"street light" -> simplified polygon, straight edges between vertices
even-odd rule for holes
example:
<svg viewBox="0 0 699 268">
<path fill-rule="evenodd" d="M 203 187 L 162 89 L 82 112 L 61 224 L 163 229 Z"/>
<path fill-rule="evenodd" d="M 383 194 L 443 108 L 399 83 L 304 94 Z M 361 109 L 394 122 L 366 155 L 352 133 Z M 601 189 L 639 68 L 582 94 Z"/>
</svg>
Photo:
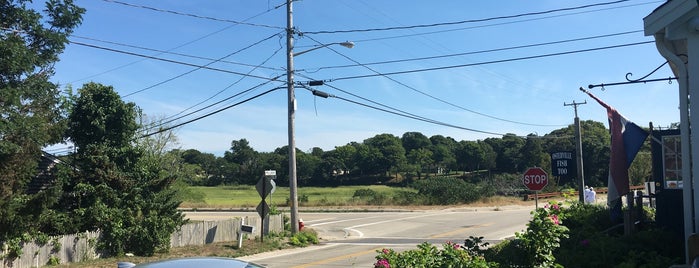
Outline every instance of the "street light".
<svg viewBox="0 0 699 268">
<path fill-rule="evenodd" d="M 293 0 L 286 0 L 287 12 L 287 78 L 288 100 L 288 148 L 289 170 L 289 174 L 291 222 L 291 231 L 294 235 L 299 229 L 297 181 L 296 155 L 295 136 L 294 138 L 295 128 L 294 121 L 296 104 L 294 94 L 293 57 L 318 49 L 332 45 L 338 44 L 351 49 L 355 44 L 351 42 L 329 43 L 296 53 L 293 52 L 293 36 L 294 32 L 292 14 L 292 4 Z"/>
<path fill-rule="evenodd" d="M 326 47 L 332 45 L 340 45 L 344 47 L 351 48 L 355 47 L 354 46 L 354 43 L 349 41 L 347 41 L 343 42 L 331 43 L 318 46 L 315 47 L 304 51 L 298 52 L 293 53 L 293 56 L 298 56 L 302 54 L 304 54 L 311 51 Z"/>
</svg>

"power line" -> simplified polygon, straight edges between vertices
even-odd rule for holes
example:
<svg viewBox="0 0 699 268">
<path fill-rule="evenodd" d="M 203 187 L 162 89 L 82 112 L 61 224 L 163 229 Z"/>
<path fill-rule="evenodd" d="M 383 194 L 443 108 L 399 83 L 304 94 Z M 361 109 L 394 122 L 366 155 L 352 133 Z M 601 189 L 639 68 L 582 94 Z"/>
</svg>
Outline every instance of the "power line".
<svg viewBox="0 0 699 268">
<path fill-rule="evenodd" d="M 232 24 L 225 27 L 187 42 L 170 49 L 167 51 L 157 51 L 161 53 L 155 55 L 159 55 L 163 53 L 172 53 L 171 51 L 188 45 L 199 41 L 219 33 L 229 29 L 238 25 L 239 24 Z M 96 74 L 87 77 L 72 81 L 69 83 L 73 83 L 87 79 L 105 74 L 134 64 L 141 61 L 146 59 L 142 59 L 137 61 L 136 61 L 119 66 Z M 267 13 L 273 9 L 268 9 L 268 10 L 257 14 L 247 18 L 243 22 L 248 21 Z M 94 41 L 98 41 L 110 43 L 109 41 L 105 41 L 94 39 Z M 284 5 L 281 5 L 274 8 L 275 9 Z M 84 38 L 92 40 L 92 39 L 84 37 Z M 230 62 L 226 63 L 231 63 L 235 64 L 236 63 Z M 112 42 L 115 44 L 120 44 L 118 43 Z"/>
<path fill-rule="evenodd" d="M 171 130 L 184 125 L 203 119 L 210 116 L 214 115 L 223 111 L 239 105 L 255 99 L 276 90 L 280 89 L 285 87 L 277 87 L 271 89 L 239 102 L 227 106 L 206 114 L 193 119 L 165 128 L 157 130 L 157 131 L 142 135 L 137 139 L 148 137 L 160 133 Z"/>
<path fill-rule="evenodd" d="M 179 115 L 183 113 L 212 99 L 228 89 L 242 81 L 246 77 L 240 77 L 238 80 L 229 85 L 210 97 L 179 112 L 170 117 L 174 117 Z M 207 109 L 224 101 L 226 101 L 239 95 L 242 95 L 248 91 L 245 91 L 230 97 L 226 98 L 197 110 L 181 117 L 176 118 L 175 120 L 179 119 L 185 116 L 191 115 L 191 114 L 202 110 Z M 260 65 L 264 64 L 278 53 L 283 47 L 281 47 L 277 50 L 264 61 Z M 255 67 L 246 74 L 249 74 L 256 70 Z M 285 74 L 274 77 L 273 79 L 279 78 L 285 75 Z M 264 83 L 265 84 L 271 82 L 271 80 Z"/>
<path fill-rule="evenodd" d="M 386 105 L 380 104 L 379 105 L 387 108 L 387 109 L 374 106 L 349 99 L 335 95 L 329 94 L 326 93 L 327 97 L 339 99 L 351 103 L 376 110 L 407 118 L 424 122 L 447 127 L 479 133 L 500 136 L 505 136 L 509 134 L 486 131 L 465 127 L 443 122 L 409 113 Z M 570 136 L 538 136 L 533 136 L 534 138 L 547 139 L 570 138 Z M 304 86 L 304 88 L 316 94 L 318 94 L 316 90 Z M 532 138 L 532 136 L 523 136 L 516 135 L 516 137 L 524 139 Z M 347 94 L 348 92 L 332 86 L 329 86 Z M 377 102 L 369 101 L 375 103 Z"/>
<path fill-rule="evenodd" d="M 217 59 L 212 60 L 208 63 L 200 67 L 195 67 L 195 68 L 183 73 L 165 80 L 144 88 L 127 94 L 122 97 L 127 97 L 144 91 L 166 83 L 194 72 L 200 70 L 204 67 L 207 67 L 224 59 L 232 56 L 259 44 L 276 36 L 280 33 L 275 33 L 275 34 L 258 41 L 245 47 L 235 51 Z M 251 71 L 245 74 L 250 76 Z M 216 94 L 217 96 L 220 92 Z M 273 54 L 275 54 L 279 51 L 278 51 Z"/>
<path fill-rule="evenodd" d="M 642 32 L 644 30 L 637 30 L 635 31 L 631 31 L 609 34 L 585 37 L 563 40 L 530 44 L 499 48 L 474 51 L 457 53 L 442 55 L 423 57 L 403 59 L 382 61 L 376 62 L 365 63 L 346 65 L 329 66 L 323 67 L 302 69 L 296 71 L 306 71 L 306 69 L 312 69 L 316 72 L 321 70 L 330 69 L 346 68 L 362 66 L 380 65 L 398 63 L 446 58 L 470 55 L 481 54 L 504 51 L 535 47 L 559 44 L 567 43 L 590 40 L 609 37 L 624 35 Z"/>
<path fill-rule="evenodd" d="M 570 51 L 530 56 L 489 61 L 465 64 L 446 66 L 400 71 L 383 73 L 352 76 L 331 79 L 331 81 L 365 78 L 381 76 L 389 76 L 393 75 L 413 73 L 431 71 L 449 69 L 459 68 L 482 65 L 517 61 L 549 57 L 581 53 L 602 50 L 646 44 L 654 43 L 654 41 L 642 41 L 644 42 L 629 43 L 625 44 L 601 47 Z"/>
<path fill-rule="evenodd" d="M 129 55 L 151 59 L 182 65 L 194 67 L 199 67 L 203 69 L 227 73 L 242 76 L 256 78 L 266 80 L 270 80 L 270 78 L 254 75 L 228 70 L 190 63 L 168 59 L 152 56 L 121 50 L 99 46 L 85 43 L 72 41 L 69 43 L 83 46 L 114 52 Z M 285 82 L 280 80 L 276 80 L 274 81 Z"/>
<path fill-rule="evenodd" d="M 88 37 L 72 35 L 71 37 L 104 43 L 138 49 L 155 52 L 157 52 L 160 54 L 168 54 L 176 56 L 180 56 L 195 59 L 212 61 L 217 60 L 222 63 L 244 66 L 249 67 L 254 67 L 260 69 L 264 69 L 276 71 L 283 71 L 283 68 L 277 68 L 262 66 L 251 64 L 231 61 L 227 60 L 219 59 L 215 59 L 207 57 L 198 56 L 181 53 L 172 52 L 171 50 L 162 50 L 156 49 L 140 46 L 128 44 Z M 184 46 L 182 45 L 175 48 L 174 49 Z M 189 42 L 185 44 L 189 44 L 193 42 Z"/>
<path fill-rule="evenodd" d="M 583 14 L 602 11 L 638 6 L 657 3 L 665 1 L 652 1 L 641 3 L 615 7 L 604 8 L 593 10 L 577 12 L 572 13 L 548 16 L 543 17 L 519 20 L 489 24 L 459 28 L 442 30 L 408 34 L 371 38 L 366 39 L 362 39 L 352 40 L 356 43 L 384 40 L 418 36 L 450 32 L 461 31 L 465 30 L 482 28 L 506 25 L 531 21 L 562 17 L 567 16 Z"/>
<path fill-rule="evenodd" d="M 149 128 L 150 129 L 157 128 L 183 118 L 199 112 L 207 109 L 224 102 L 251 92 L 251 91 L 269 83 L 273 81 L 271 80 L 257 85 L 240 92 L 211 104 L 188 113 L 180 116 L 179 115 L 185 111 L 190 109 L 200 104 L 195 105 L 165 119 L 166 121 L 160 123 L 154 126 Z M 284 76 L 285 75 L 278 75 L 280 76 L 274 77 L 274 79 Z"/>
<path fill-rule="evenodd" d="M 364 65 L 332 48 L 328 47 L 329 49 L 347 59 L 377 74 L 378 76 L 382 76 L 398 84 L 416 92 L 420 94 L 428 97 L 432 99 L 456 108 L 476 114 L 493 119 L 506 122 L 523 125 L 534 126 L 563 126 L 561 125 L 547 125 L 528 123 L 515 121 L 502 118 L 475 111 L 442 99 L 420 90 L 395 79 L 387 75 L 385 75 L 375 70 L 368 66 Z M 319 42 L 311 37 L 307 37 L 315 42 Z"/>
<path fill-rule="evenodd" d="M 211 20 L 215 21 L 232 23 L 236 24 L 260 27 L 278 29 L 286 29 L 283 27 L 251 23 L 243 21 L 239 21 L 224 19 L 216 18 L 212 17 L 174 11 L 157 8 L 141 5 L 132 4 L 114 0 L 101 0 L 103 1 L 122 5 L 132 7 L 150 10 L 160 12 L 173 14 L 178 15 L 191 17 L 201 19 Z M 282 5 L 274 7 L 274 9 L 281 7 Z"/>
<path fill-rule="evenodd" d="M 617 0 L 619 1 L 606 2 L 572 7 L 557 9 L 535 12 L 517 14 L 513 15 L 501 16 L 479 19 L 465 20 L 453 22 L 447 22 L 428 24 L 405 26 L 399 26 L 380 28 L 359 29 L 347 30 L 322 31 L 304 32 L 302 33 L 306 35 L 313 34 L 326 34 L 345 33 L 368 32 L 379 31 L 400 30 L 420 28 L 426 28 L 433 27 L 454 25 L 487 21 L 522 17 L 529 16 L 546 14 L 565 11 L 581 9 L 598 6 L 610 5 L 629 1 L 631 0 Z"/>
<path fill-rule="evenodd" d="M 485 131 L 462 127 L 446 123 L 420 116 L 415 115 L 404 111 L 381 104 L 381 106 L 388 107 L 389 109 L 382 108 L 363 103 L 338 96 L 334 95 L 328 94 L 328 97 L 335 98 L 351 103 L 369 108 L 388 113 L 416 120 L 434 124 L 444 126 L 480 133 L 494 135 L 503 136 L 506 134 Z M 304 86 L 304 88 L 312 92 L 316 90 L 308 88 Z M 330 87 L 337 89 L 336 87 Z"/>
</svg>

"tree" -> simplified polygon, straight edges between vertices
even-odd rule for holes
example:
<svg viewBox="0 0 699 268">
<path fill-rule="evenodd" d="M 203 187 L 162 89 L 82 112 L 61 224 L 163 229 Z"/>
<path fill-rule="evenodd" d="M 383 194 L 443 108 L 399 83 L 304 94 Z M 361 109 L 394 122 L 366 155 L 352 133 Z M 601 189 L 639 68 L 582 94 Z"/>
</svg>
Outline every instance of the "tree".
<svg viewBox="0 0 699 268">
<path fill-rule="evenodd" d="M 408 163 L 415 166 L 415 170 L 417 173 L 418 179 L 421 179 L 421 175 L 423 170 L 426 166 L 430 166 L 433 162 L 433 152 L 426 148 L 420 148 L 418 149 L 414 149 L 409 152 L 407 157 Z"/>
<path fill-rule="evenodd" d="M 235 174 L 237 178 L 227 183 L 255 183 L 256 177 L 261 174 L 259 164 L 259 153 L 251 147 L 246 139 L 241 139 L 232 141 L 230 151 L 224 152 L 224 157 L 228 162 L 237 164 L 239 167 L 238 174 Z"/>
<path fill-rule="evenodd" d="M 485 153 L 482 147 L 475 141 L 461 141 L 455 155 L 460 167 L 465 171 L 472 171 L 479 170 L 481 164 L 484 160 L 485 156 Z"/>
<path fill-rule="evenodd" d="M 406 153 L 399 138 L 390 134 L 380 134 L 365 140 L 364 143 L 371 148 L 375 148 L 381 154 L 376 158 L 377 164 L 381 168 L 383 172 L 389 172 L 400 167 L 406 163 Z"/>
<path fill-rule="evenodd" d="M 402 135 L 401 140 L 402 146 L 404 147 L 405 151 L 409 153 L 413 150 L 418 149 L 427 148 L 433 144 L 426 136 L 419 132 L 407 132 Z"/>
<path fill-rule="evenodd" d="M 520 155 L 522 156 L 520 165 L 524 168 L 535 167 L 545 167 L 545 168 L 550 166 L 550 158 L 547 153 L 543 150 L 541 138 L 540 138 L 535 135 L 531 134 L 527 136 L 525 143 L 520 150 Z"/>
<path fill-rule="evenodd" d="M 514 173 L 522 171 L 520 160 L 521 158 L 520 149 L 524 144 L 524 140 L 514 134 L 507 134 L 500 139 L 492 138 L 488 138 L 484 140 L 487 143 L 492 147 L 497 154 L 496 159 L 496 169 L 501 172 L 507 172 Z"/>
<path fill-rule="evenodd" d="M 35 203 L 38 197 L 26 194 L 27 183 L 35 175 L 37 164 L 41 155 L 41 148 L 60 142 L 65 128 L 65 105 L 60 96 L 58 85 L 49 81 L 59 54 L 63 52 L 68 37 L 81 22 L 84 9 L 74 5 L 72 0 L 47 0 L 44 14 L 30 9 L 26 6 L 27 0 L 5 0 L 0 6 L 0 205 L 0 241 L 7 241 L 22 234 L 35 232 L 41 222 L 48 199 Z M 40 205 L 31 207 L 32 203 Z"/>
<path fill-rule="evenodd" d="M 177 177 L 169 172 L 163 172 L 164 159 L 159 150 L 133 143 L 139 126 L 136 122 L 137 108 L 133 103 L 124 103 L 112 88 L 94 83 L 88 83 L 79 90 L 79 95 L 69 116 L 69 127 L 67 137 L 78 147 L 74 158 L 74 168 L 63 173 L 62 179 L 65 192 L 60 206 L 55 210 L 63 210 L 74 218 L 73 224 L 75 231 L 102 230 L 102 238 L 98 243 L 98 247 L 114 255 L 123 255 L 127 250 L 139 255 L 151 255 L 157 251 L 168 249 L 171 234 L 184 223 L 183 215 L 177 209 L 181 201 L 177 199 L 177 190 L 172 187 Z"/>
</svg>

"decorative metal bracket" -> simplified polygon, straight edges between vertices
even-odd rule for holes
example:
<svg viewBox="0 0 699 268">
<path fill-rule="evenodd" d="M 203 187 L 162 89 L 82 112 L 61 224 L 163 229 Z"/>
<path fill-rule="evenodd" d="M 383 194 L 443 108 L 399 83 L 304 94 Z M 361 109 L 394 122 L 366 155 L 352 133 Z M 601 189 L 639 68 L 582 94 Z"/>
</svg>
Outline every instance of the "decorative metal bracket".
<svg viewBox="0 0 699 268">
<path fill-rule="evenodd" d="M 605 86 L 610 86 L 623 85 L 641 83 L 655 82 L 662 81 L 666 81 L 670 84 L 672 84 L 672 80 L 676 80 L 678 77 L 673 77 L 654 79 L 646 79 L 668 63 L 668 60 L 662 64 L 646 75 L 638 79 L 631 79 L 632 73 L 630 72 L 626 74 L 625 79 L 628 81 L 624 82 L 608 83 L 596 84 L 592 84 L 588 85 L 588 89 L 592 89 L 596 87 L 602 87 L 602 90 L 605 90 Z"/>
</svg>

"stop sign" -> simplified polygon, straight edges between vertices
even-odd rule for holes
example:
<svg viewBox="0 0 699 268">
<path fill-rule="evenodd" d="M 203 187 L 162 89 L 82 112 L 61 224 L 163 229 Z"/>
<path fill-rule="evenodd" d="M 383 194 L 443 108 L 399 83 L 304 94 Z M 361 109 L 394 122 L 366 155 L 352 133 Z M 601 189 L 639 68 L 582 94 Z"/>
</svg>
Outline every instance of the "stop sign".
<svg viewBox="0 0 699 268">
<path fill-rule="evenodd" d="M 538 167 L 529 168 L 524 174 L 523 179 L 524 185 L 530 190 L 535 191 L 539 191 L 543 189 L 548 183 L 548 174 L 542 169 Z"/>
</svg>

